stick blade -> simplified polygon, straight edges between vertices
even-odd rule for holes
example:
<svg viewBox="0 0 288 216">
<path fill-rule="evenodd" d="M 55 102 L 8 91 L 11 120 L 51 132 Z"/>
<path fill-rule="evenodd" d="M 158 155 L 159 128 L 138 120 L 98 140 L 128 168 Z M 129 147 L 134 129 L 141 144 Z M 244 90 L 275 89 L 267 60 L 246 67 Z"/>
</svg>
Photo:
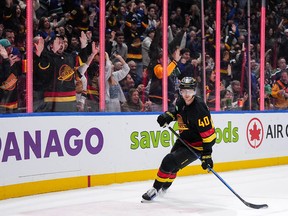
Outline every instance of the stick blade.
<svg viewBox="0 0 288 216">
<path fill-rule="evenodd" d="M 268 205 L 266 204 L 253 204 L 248 202 L 244 202 L 245 205 L 251 208 L 257 209 L 261 209 L 268 208 Z"/>
</svg>

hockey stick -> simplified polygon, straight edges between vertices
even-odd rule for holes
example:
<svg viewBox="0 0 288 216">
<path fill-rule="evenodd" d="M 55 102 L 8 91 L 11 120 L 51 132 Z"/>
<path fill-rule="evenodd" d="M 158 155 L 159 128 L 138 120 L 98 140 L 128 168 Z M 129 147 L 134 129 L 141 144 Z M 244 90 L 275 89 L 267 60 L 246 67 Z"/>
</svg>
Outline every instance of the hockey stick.
<svg viewBox="0 0 288 216">
<path fill-rule="evenodd" d="M 221 176 L 208 165 L 208 169 L 210 173 L 210 170 L 228 189 L 247 206 L 251 208 L 257 209 L 268 208 L 268 205 L 266 204 L 253 204 L 246 201 L 237 194 L 224 180 Z M 189 147 L 186 143 L 170 126 L 166 125 L 169 129 L 183 144 L 184 145 L 200 160 L 199 154 L 198 156 L 195 151 Z"/>
</svg>

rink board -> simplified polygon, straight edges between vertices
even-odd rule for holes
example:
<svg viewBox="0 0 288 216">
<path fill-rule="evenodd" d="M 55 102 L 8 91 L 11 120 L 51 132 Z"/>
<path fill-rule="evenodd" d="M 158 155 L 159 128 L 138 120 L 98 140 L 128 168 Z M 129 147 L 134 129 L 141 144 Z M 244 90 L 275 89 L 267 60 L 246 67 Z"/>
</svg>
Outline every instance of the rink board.
<svg viewBox="0 0 288 216">
<path fill-rule="evenodd" d="M 146 180 L 154 178 L 161 160 L 170 150 L 176 138 L 167 128 L 160 128 L 156 121 L 157 113 L 150 113 L 138 115 L 124 114 L 81 114 L 77 113 L 68 115 L 38 115 L 40 114 L 1 116 L 0 121 L 1 126 L 0 135 L 0 199 L 4 199 L 34 194 L 65 190 L 117 183 Z M 288 129 L 287 112 L 267 113 L 256 112 L 254 113 L 212 113 L 217 135 L 217 140 L 214 147 L 213 158 L 215 165 L 214 169 L 219 172 L 224 171 L 269 166 L 288 164 Z M 179 175 L 193 175 L 205 173 L 197 161 L 180 172 Z M 174 122 L 169 125 L 177 131 L 178 125 Z"/>
</svg>

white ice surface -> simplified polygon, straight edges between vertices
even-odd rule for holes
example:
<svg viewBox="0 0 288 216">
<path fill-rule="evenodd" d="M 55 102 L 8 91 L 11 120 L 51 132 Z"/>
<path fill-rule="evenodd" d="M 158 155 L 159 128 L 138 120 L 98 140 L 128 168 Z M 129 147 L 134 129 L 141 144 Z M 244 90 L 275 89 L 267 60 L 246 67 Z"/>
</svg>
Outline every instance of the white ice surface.
<svg viewBox="0 0 288 216">
<path fill-rule="evenodd" d="M 207 175 L 200 175 L 185 177 L 178 177 L 174 182 L 172 186 L 164 196 L 158 197 L 151 203 L 141 203 L 141 195 L 152 186 L 153 181 L 149 181 L 119 184 L 60 192 L 37 195 L 19 198 L 8 199 L 0 201 L 0 216 L 88 216 L 92 215 L 117 216 L 165 216 L 185 215 L 194 216 L 257 216 L 288 216 L 288 166 L 276 166 L 273 167 L 218 173 L 230 186 L 237 193 L 246 201 L 255 204 L 267 204 L 270 206 L 266 209 L 253 209 L 246 206 L 219 180 L 211 173 Z"/>
</svg>

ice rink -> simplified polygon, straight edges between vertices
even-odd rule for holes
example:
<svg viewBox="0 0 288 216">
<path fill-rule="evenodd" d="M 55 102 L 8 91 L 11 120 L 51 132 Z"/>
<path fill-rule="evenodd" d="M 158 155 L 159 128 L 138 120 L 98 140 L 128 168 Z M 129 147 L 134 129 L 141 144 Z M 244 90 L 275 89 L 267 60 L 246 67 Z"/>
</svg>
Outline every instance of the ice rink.
<svg viewBox="0 0 288 216">
<path fill-rule="evenodd" d="M 288 165 L 255 169 L 218 173 L 230 186 L 237 193 L 246 201 L 255 204 L 268 204 L 269 208 L 263 209 L 253 209 L 246 206 L 219 180 L 211 173 L 207 175 L 200 175 L 185 177 L 178 177 L 170 189 L 164 196 L 158 197 L 151 203 L 141 203 L 141 195 L 152 186 L 153 181 L 149 181 L 119 184 L 53 193 L 4 200 L 0 201 L 0 216 L 53 216 L 57 215 L 66 216 L 88 216 L 92 215 L 123 216 L 135 216 L 139 215 L 152 216 L 160 215 L 166 216 L 185 215 L 194 216 L 198 215 L 205 216 L 269 216 L 288 216 Z"/>
</svg>

